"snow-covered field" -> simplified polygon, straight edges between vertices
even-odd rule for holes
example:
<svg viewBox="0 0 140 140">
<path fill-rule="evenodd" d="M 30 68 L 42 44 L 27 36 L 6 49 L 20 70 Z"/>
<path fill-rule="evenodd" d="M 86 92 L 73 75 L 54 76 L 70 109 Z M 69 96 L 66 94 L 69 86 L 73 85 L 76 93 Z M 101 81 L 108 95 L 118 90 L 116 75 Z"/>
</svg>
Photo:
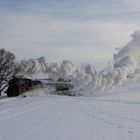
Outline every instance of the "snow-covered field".
<svg viewBox="0 0 140 140">
<path fill-rule="evenodd" d="M 132 90 L 127 87 L 116 90 L 112 93 L 95 97 L 75 97 L 57 96 L 51 95 L 43 96 L 21 97 L 2 99 L 0 101 L 0 140 L 140 140 L 140 94 L 138 89 Z"/>
<path fill-rule="evenodd" d="M 79 68 L 77 69 L 70 61 L 65 61 L 59 66 L 46 64 L 44 58 L 42 63 L 36 63 L 36 68 L 33 64 L 35 70 L 39 71 L 38 67 L 39 65 L 50 69 L 49 77 L 55 81 L 56 81 L 60 78 L 70 80 L 74 87 L 73 92 L 78 96 L 73 97 L 59 96 L 47 94 L 48 90 L 43 91 L 39 90 L 35 91 L 32 93 L 27 93 L 27 97 L 6 98 L 0 100 L 0 140 L 140 140 L 140 77 L 140 31 L 136 31 L 132 36 L 132 40 L 128 43 L 113 56 L 113 65 L 97 73 L 90 65 L 86 65 L 84 69 Z M 26 67 L 23 65 L 24 72 L 29 72 L 28 70 L 34 61 L 29 62 L 24 64 L 30 64 Z M 77 97 L 81 95 L 81 97 Z M 37 96 L 30 96 L 35 95 Z"/>
</svg>

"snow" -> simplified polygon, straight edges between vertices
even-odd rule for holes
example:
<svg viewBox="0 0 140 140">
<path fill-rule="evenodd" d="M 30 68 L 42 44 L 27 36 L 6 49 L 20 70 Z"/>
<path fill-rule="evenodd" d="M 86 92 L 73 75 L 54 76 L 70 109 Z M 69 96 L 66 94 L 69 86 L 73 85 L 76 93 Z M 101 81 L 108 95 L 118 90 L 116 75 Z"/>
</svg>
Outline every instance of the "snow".
<svg viewBox="0 0 140 140">
<path fill-rule="evenodd" d="M 38 59 L 22 60 L 17 66 L 21 73 L 33 75 L 34 74 L 38 74 L 41 70 L 48 75 L 46 76 L 56 81 L 60 78 L 67 80 L 71 80 L 72 85 L 74 85 L 73 93 L 78 96 L 73 97 L 50 95 L 49 90 L 45 89 L 40 89 L 30 92 L 25 93 L 27 97 L 21 97 L 0 99 L 0 140 L 140 140 L 140 100 L 140 60 L 140 53 L 139 49 L 140 43 L 140 31 L 136 31 L 133 35 L 132 40 L 125 45 L 118 53 L 114 55 L 114 60 L 113 65 L 97 73 L 94 67 L 88 64 L 82 68 L 74 66 L 72 62 L 65 60 L 59 65 L 54 63 L 50 64 L 48 63 L 46 58 L 42 57 Z M 83 97 L 78 97 L 80 94 Z"/>
<path fill-rule="evenodd" d="M 139 132 L 140 128 L 140 114 L 139 110 L 140 106 L 140 95 L 137 88 L 131 90 L 124 86 L 122 87 L 118 87 L 114 92 L 94 97 L 78 97 L 56 96 L 52 95 L 42 96 L 32 96 L 0 99 L 0 140 L 37 140 L 140 140 L 140 134 Z M 41 95 L 43 95 L 43 91 L 39 91 Z"/>
</svg>

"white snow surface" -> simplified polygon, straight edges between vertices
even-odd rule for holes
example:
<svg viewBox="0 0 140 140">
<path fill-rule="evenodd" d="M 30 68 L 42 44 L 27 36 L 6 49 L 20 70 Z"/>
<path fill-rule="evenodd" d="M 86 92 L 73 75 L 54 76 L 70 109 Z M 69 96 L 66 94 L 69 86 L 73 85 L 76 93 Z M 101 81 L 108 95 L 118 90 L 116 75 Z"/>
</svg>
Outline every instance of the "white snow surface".
<svg viewBox="0 0 140 140">
<path fill-rule="evenodd" d="M 49 65 L 44 57 L 43 57 L 38 60 L 30 59 L 30 61 L 23 60 L 19 68 L 25 68 L 23 72 L 31 74 L 34 73 L 38 73 L 40 70 L 49 73 L 49 77 L 53 79 L 58 79 L 59 77 L 70 80 L 74 86 L 74 90 L 73 91 L 77 96 L 73 97 L 50 95 L 48 90 L 39 89 L 28 93 L 26 93 L 27 97 L 21 97 L 0 99 L 0 140 L 140 140 L 140 83 L 140 31 L 136 31 L 133 35 L 132 40 L 125 45 L 114 57 L 113 67 L 99 72 L 96 72 L 92 66 L 86 65 L 84 69 L 79 68 L 77 69 L 70 61 L 63 61 L 61 65 L 53 64 Z M 80 94 L 83 97 L 78 97 Z"/>
<path fill-rule="evenodd" d="M 105 93 L 99 96 L 85 97 L 76 97 L 58 96 L 52 95 L 42 96 L 33 96 L 10 98 L 0 99 L 0 140 L 140 140 L 140 98 L 139 87 L 128 87 L 124 86 L 118 88 L 113 92 L 105 94 Z M 38 90 L 39 94 L 43 95 L 43 91 Z"/>
</svg>

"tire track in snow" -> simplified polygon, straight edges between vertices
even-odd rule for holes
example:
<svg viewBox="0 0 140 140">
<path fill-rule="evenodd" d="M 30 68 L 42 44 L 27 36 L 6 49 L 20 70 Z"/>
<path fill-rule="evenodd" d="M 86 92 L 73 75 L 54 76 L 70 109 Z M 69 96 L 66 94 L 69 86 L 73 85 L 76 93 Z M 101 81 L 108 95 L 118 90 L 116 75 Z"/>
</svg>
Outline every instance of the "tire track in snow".
<svg viewBox="0 0 140 140">
<path fill-rule="evenodd" d="M 125 116 L 115 115 L 112 114 L 101 110 L 102 109 L 97 109 L 96 107 L 89 104 L 87 105 L 90 107 L 92 108 L 90 109 L 96 110 L 96 112 L 109 116 L 113 118 L 118 118 L 123 120 L 134 121 L 135 121 L 135 122 L 140 124 L 140 120 L 139 120 L 135 118 L 129 118 Z M 92 100 L 94 101 L 101 102 L 105 102 L 103 101 L 108 102 L 113 102 L 114 104 L 114 100 Z M 116 102 L 115 100 L 115 103 L 120 103 L 131 104 L 135 104 L 135 102 L 126 103 L 124 102 Z M 86 101 L 83 102 L 86 103 Z"/>
<path fill-rule="evenodd" d="M 114 115 L 110 113 L 97 109 L 97 108 L 90 105 L 88 106 L 92 108 L 91 109 L 97 110 L 95 111 L 97 112 L 104 115 L 114 118 L 121 119 L 122 120 L 135 121 L 136 123 L 140 123 L 140 120 L 138 120 L 134 118 L 130 118 L 122 116 L 116 115 Z"/>
<path fill-rule="evenodd" d="M 116 128 L 120 130 L 118 131 L 122 131 L 121 133 L 125 132 L 123 133 L 125 133 L 125 137 L 127 137 L 128 134 L 128 138 L 125 139 L 129 140 L 128 139 L 132 140 L 133 136 L 134 137 L 133 133 L 135 132 L 135 128 L 134 130 L 133 126 L 129 125 L 125 125 L 125 124 L 120 123 L 119 124 L 120 120 L 116 120 L 118 121 L 118 123 L 115 121 L 108 119 L 110 118 L 105 118 L 104 115 L 108 115 L 107 116 L 113 118 L 114 120 L 114 116 L 112 117 L 112 116 L 105 113 L 106 112 L 102 113 L 101 111 L 97 110 L 97 108 L 96 107 L 92 107 L 92 108 L 88 105 L 84 105 L 84 107 L 82 103 L 80 103 L 74 102 L 74 106 L 82 113 L 95 120 L 97 120 L 111 126 L 117 127 Z M 90 113 L 88 110 L 89 108 L 93 110 L 90 110 Z M 115 117 L 115 119 L 121 119 L 116 117 Z"/>
<path fill-rule="evenodd" d="M 81 104 L 77 106 L 77 104 L 73 106 L 75 107 L 83 114 L 91 118 L 97 122 L 98 121 L 103 123 L 109 126 L 114 126 L 114 128 L 115 126 L 114 131 L 119 134 L 116 134 L 119 136 L 117 137 L 121 137 L 118 139 L 129 140 L 127 136 L 126 137 L 126 133 L 125 136 L 123 132 L 124 126 L 122 124 L 118 124 L 103 118 L 101 116 L 97 116 L 96 118 L 95 114 L 98 112 L 94 111 L 94 116 L 92 111 L 92 113 L 90 112 L 89 112 L 81 107 Z M 105 130 L 99 129 L 99 135 L 100 139 L 104 140 L 109 138 L 105 138 L 108 137 L 109 137 L 107 133 L 107 136 L 104 132 L 104 131 Z M 130 135 L 129 137 L 131 137 Z"/>
<path fill-rule="evenodd" d="M 22 108 L 28 106 L 26 105 L 30 105 L 36 102 L 37 103 L 43 101 L 41 100 L 35 100 L 37 99 L 32 100 L 29 98 L 16 98 L 16 100 L 13 100 L 9 102 L 5 103 L 0 106 L 0 115 L 4 113 L 6 113 L 10 111 L 14 111 L 13 110 Z M 16 105 L 15 103 L 16 101 Z"/>
<path fill-rule="evenodd" d="M 32 111 L 36 111 L 37 110 L 45 107 L 49 105 L 52 105 L 58 103 L 59 102 L 63 102 L 61 101 L 57 101 L 56 103 L 56 100 L 54 104 L 54 101 L 53 103 L 51 102 L 49 103 L 45 101 L 45 102 L 38 101 L 38 103 L 41 103 L 41 105 L 39 105 L 37 106 L 37 105 L 36 102 L 32 101 L 34 102 L 30 103 L 30 104 L 18 107 L 12 110 L 8 109 L 10 110 L 7 110 L 7 112 L 6 111 L 2 113 L 6 113 L 8 112 L 9 113 L 11 113 L 10 115 L 9 114 L 5 116 L 0 117 L 0 121 L 8 119 L 14 117 L 27 113 Z M 12 112 L 12 113 L 10 112 L 13 111 L 17 111 L 18 112 L 14 113 Z M 32 105 L 37 107 L 32 107 L 31 106 L 31 103 Z M 30 107 L 31 108 L 28 109 L 28 107 Z M 22 112 L 21 110 L 22 108 Z"/>
</svg>

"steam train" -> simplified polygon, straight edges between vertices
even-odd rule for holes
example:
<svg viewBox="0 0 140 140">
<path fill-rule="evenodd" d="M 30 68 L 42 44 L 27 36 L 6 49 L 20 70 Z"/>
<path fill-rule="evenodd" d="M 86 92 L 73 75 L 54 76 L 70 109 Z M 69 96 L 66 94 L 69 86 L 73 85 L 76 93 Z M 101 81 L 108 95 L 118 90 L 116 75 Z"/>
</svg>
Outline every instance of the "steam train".
<svg viewBox="0 0 140 140">
<path fill-rule="evenodd" d="M 9 81 L 7 90 L 6 92 L 8 97 L 12 97 L 17 96 L 27 91 L 29 91 L 36 88 L 41 87 L 42 87 L 42 82 L 37 80 L 34 80 L 26 78 L 16 77 L 14 77 Z"/>
<path fill-rule="evenodd" d="M 24 93 L 25 92 L 35 89 L 39 88 L 43 88 L 45 84 L 45 88 L 47 86 L 52 86 L 54 87 L 56 91 L 68 91 L 72 88 L 74 87 L 69 83 L 71 81 L 61 81 L 59 80 L 55 82 L 54 81 L 52 82 L 47 82 L 43 83 L 44 78 L 43 80 L 39 79 L 41 80 L 34 80 L 26 78 L 19 77 L 15 77 L 15 76 L 9 81 L 7 90 L 6 91 L 8 97 L 12 97 L 20 95 Z"/>
</svg>

